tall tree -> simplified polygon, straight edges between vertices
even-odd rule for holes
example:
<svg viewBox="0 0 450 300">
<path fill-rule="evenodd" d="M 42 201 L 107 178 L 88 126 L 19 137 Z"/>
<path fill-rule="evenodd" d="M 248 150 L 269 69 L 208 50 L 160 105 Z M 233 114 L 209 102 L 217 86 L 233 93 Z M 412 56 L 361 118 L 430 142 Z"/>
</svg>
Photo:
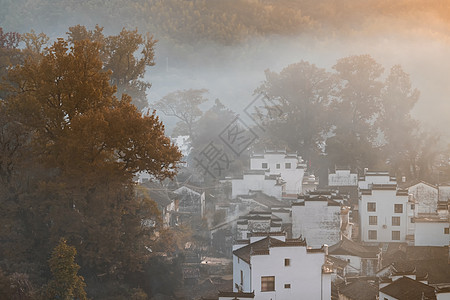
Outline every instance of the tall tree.
<svg viewBox="0 0 450 300">
<path fill-rule="evenodd" d="M 207 93 L 207 89 L 191 89 L 187 90 L 181 90 L 169 93 L 157 102 L 154 107 L 158 110 L 161 110 L 165 115 L 175 117 L 180 120 L 178 126 L 184 128 L 186 133 L 192 138 L 194 137 L 194 124 L 203 114 L 199 106 L 209 100 L 203 96 Z"/>
<path fill-rule="evenodd" d="M 9 70 L 7 79 L 9 94 L 0 103 L 0 122 L 7 138 L 0 157 L 11 152 L 17 157 L 8 161 L 1 171 L 6 170 L 5 181 L 11 183 L 0 196 L 0 212 L 3 225 L 0 231 L 0 255 L 12 261 L 29 261 L 42 263 L 49 252 L 49 244 L 56 243 L 60 236 L 66 236 L 71 243 L 77 246 L 82 266 L 95 273 L 115 274 L 139 268 L 147 254 L 145 245 L 150 242 L 148 229 L 141 225 L 142 219 L 146 217 L 145 210 L 135 196 L 133 178 L 137 171 L 146 171 L 160 179 L 174 176 L 181 154 L 164 134 L 164 127 L 154 113 L 141 114 L 131 102 L 131 98 L 124 94 L 121 99 L 115 97 L 116 88 L 110 85 L 110 72 L 104 71 L 99 44 L 86 40 L 70 42 L 60 39 L 37 58 L 30 57 L 25 63 Z"/>
<path fill-rule="evenodd" d="M 381 91 L 383 87 L 383 83 L 381 80 L 384 68 L 369 55 L 356 55 L 340 59 L 332 68 L 336 71 L 340 83 L 338 88 L 335 92 L 337 99 L 333 110 L 334 135 L 327 140 L 326 151 L 333 165 L 339 165 L 344 164 L 354 168 L 375 167 L 378 161 L 378 152 L 375 148 L 378 131 L 378 124 L 377 120 L 380 116 L 382 107 L 381 98 Z"/>
<path fill-rule="evenodd" d="M 271 119 L 272 116 L 262 114 L 262 118 L 266 120 L 267 139 L 274 144 L 298 151 L 300 155 L 309 160 L 315 159 L 322 150 L 321 147 L 324 142 L 324 140 L 332 125 L 329 121 L 329 108 L 334 99 L 332 93 L 336 83 L 334 77 L 327 71 L 305 61 L 287 66 L 280 73 L 265 71 L 266 79 L 261 86 L 256 89 L 256 93 L 262 94 L 268 100 L 267 105 L 278 105 L 281 110 L 282 114 L 279 118 Z"/>
<path fill-rule="evenodd" d="M 76 250 L 75 247 L 68 245 L 65 239 L 61 238 L 58 244 L 54 249 L 51 257 L 49 261 L 49 265 L 53 276 L 53 278 L 49 283 L 46 292 L 46 298 L 50 299 L 73 300 L 71 299 L 83 300 L 87 300 L 87 296 L 85 290 L 84 278 L 77 274 L 80 268 L 80 267 L 75 261 Z"/>
<path fill-rule="evenodd" d="M 399 177 L 406 176 L 409 178 L 416 176 L 415 172 L 416 166 L 411 165 L 412 157 L 416 155 L 417 147 L 416 141 L 419 139 L 418 122 L 411 117 L 411 111 L 418 99 L 420 94 L 417 89 L 413 89 L 408 74 L 404 72 L 400 65 L 392 67 L 386 79 L 384 87 L 381 94 L 382 104 L 382 110 L 378 122 L 380 128 L 382 132 L 385 143 L 383 147 L 384 157 L 388 160 L 391 171 Z"/>
</svg>

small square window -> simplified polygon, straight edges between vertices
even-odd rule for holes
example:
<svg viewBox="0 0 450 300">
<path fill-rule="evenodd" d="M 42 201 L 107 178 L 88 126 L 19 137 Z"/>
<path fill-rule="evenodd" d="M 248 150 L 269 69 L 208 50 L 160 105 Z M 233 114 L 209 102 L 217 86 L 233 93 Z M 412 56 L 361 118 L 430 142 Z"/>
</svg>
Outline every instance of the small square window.
<svg viewBox="0 0 450 300">
<path fill-rule="evenodd" d="M 374 202 L 368 202 L 367 205 L 367 211 L 370 212 L 375 212 L 376 210 L 376 203 Z"/>
<path fill-rule="evenodd" d="M 285 258 L 284 261 L 284 265 L 286 266 L 290 266 L 290 259 L 289 258 Z"/>
<path fill-rule="evenodd" d="M 262 167 L 263 169 L 267 169 L 268 167 L 268 163 L 262 163 Z"/>
<path fill-rule="evenodd" d="M 394 212 L 397 213 L 403 213 L 403 205 L 401 204 L 394 204 Z"/>
<path fill-rule="evenodd" d="M 411 204 L 411 209 L 414 210 L 415 208 L 415 204 Z"/>
<path fill-rule="evenodd" d="M 291 163 L 285 163 L 285 167 L 286 169 L 290 169 L 291 167 Z"/>
<path fill-rule="evenodd" d="M 281 165 L 280 164 L 276 164 L 276 169 L 280 169 L 281 167 Z"/>
<path fill-rule="evenodd" d="M 410 218 L 410 223 L 415 223 L 415 222 L 414 218 Z"/>
<path fill-rule="evenodd" d="M 450 228 L 444 228 L 444 234 L 449 234 L 450 232 Z"/>
<path fill-rule="evenodd" d="M 371 240 L 376 240 L 377 238 L 377 231 L 375 230 L 369 230 L 368 233 L 368 239 Z"/>
<path fill-rule="evenodd" d="M 392 226 L 400 226 L 400 217 L 394 217 L 396 216 L 392 217 Z"/>
<path fill-rule="evenodd" d="M 262 292 L 269 291 L 275 291 L 275 276 L 262 276 L 261 279 L 261 290 Z"/>
<path fill-rule="evenodd" d="M 392 240 L 400 240 L 400 231 L 392 231 Z"/>
<path fill-rule="evenodd" d="M 284 284 L 284 288 L 286 289 L 290 289 L 291 288 L 291 284 Z"/>
<path fill-rule="evenodd" d="M 369 225 L 377 225 L 377 216 L 369 216 Z"/>
</svg>

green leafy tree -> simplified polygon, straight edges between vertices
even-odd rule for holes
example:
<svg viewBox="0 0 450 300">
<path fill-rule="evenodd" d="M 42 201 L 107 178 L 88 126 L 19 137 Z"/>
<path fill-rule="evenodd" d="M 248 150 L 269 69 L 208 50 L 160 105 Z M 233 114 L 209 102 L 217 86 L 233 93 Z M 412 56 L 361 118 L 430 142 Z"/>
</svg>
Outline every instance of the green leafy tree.
<svg viewBox="0 0 450 300">
<path fill-rule="evenodd" d="M 47 299 L 75 300 L 87 300 L 87 296 L 85 290 L 86 285 L 82 276 L 78 275 L 80 267 L 75 261 L 76 250 L 75 247 L 68 245 L 65 239 L 61 238 L 58 244 L 54 249 L 51 257 L 49 261 L 49 265 L 53 276 L 53 278 L 49 283 L 45 293 Z"/>
</svg>

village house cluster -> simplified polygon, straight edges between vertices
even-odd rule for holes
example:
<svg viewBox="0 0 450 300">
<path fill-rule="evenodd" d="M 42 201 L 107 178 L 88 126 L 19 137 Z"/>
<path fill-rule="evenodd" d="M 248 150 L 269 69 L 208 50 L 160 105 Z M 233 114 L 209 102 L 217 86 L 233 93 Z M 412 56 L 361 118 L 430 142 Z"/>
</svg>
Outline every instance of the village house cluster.
<svg viewBox="0 0 450 300">
<path fill-rule="evenodd" d="M 319 180 L 312 174 L 307 174 L 307 165 L 297 153 L 289 153 L 283 150 L 266 151 L 250 155 L 249 169 L 239 177 L 221 179 L 220 188 L 222 192 L 220 198 L 207 187 L 195 186 L 187 180 L 168 188 L 148 181 L 141 184 L 142 190 L 150 193 L 151 198 L 158 202 L 166 226 L 175 226 L 196 216 L 207 220 L 210 247 L 232 260 L 232 268 L 229 272 L 231 285 L 201 299 L 268 299 L 439 299 L 450 299 L 449 218 L 450 185 L 435 185 L 424 182 L 410 182 L 405 178 L 398 179 L 383 171 L 364 170 L 360 175 L 347 168 L 337 168 L 328 172 L 327 184 L 319 186 Z M 202 269 L 193 272 L 194 284 L 198 283 Z"/>
</svg>

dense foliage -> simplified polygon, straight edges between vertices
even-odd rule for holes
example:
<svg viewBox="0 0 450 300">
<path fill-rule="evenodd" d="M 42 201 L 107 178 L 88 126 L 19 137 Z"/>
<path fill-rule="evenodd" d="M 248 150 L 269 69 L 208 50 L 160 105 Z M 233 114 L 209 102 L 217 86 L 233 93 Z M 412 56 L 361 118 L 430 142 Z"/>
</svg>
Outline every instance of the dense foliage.
<svg viewBox="0 0 450 300">
<path fill-rule="evenodd" d="M 125 24 L 132 28 L 137 26 L 142 29 L 153 33 L 160 39 L 174 39 L 180 44 L 190 43 L 195 44 L 202 40 L 211 40 L 224 44 L 236 43 L 257 36 L 268 36 L 274 34 L 295 34 L 311 32 L 327 34 L 340 31 L 350 34 L 363 31 L 373 32 L 377 28 L 391 29 L 388 20 L 395 20 L 396 24 L 407 31 L 411 29 L 411 24 L 421 25 L 428 22 L 430 26 L 441 26 L 439 21 L 448 27 L 450 11 L 446 2 L 441 0 L 391 1 L 370 0 L 362 2 L 353 0 L 333 1 L 293 0 L 234 0 L 230 1 L 214 0 L 164 0 L 113 1 L 97 0 L 75 1 L 43 0 L 4 0 L 0 8 L 0 23 L 5 27 L 25 31 L 29 30 L 26 24 L 39 24 L 44 28 L 52 29 L 57 24 L 67 26 L 80 23 L 93 25 L 100 23 L 108 27 L 117 27 L 117 20 L 125 20 L 119 25 Z M 386 18 L 388 14 L 392 19 Z"/>
<path fill-rule="evenodd" d="M 47 262 L 51 250 L 63 236 L 78 252 L 77 259 L 87 280 L 95 282 L 100 275 L 106 280 L 141 270 L 149 255 L 147 248 L 152 246 L 151 236 L 153 228 L 141 225 L 144 219 L 158 219 L 158 212 L 151 200 L 135 197 L 133 176 L 140 171 L 145 171 L 160 179 L 171 177 L 176 173 L 176 164 L 181 156 L 178 150 L 164 134 L 164 126 L 154 113 L 142 114 L 131 102 L 131 97 L 124 93 L 120 99 L 115 96 L 116 88 L 110 84 L 113 71 L 105 69 L 102 59 L 102 43 L 87 40 L 59 40 L 40 52 L 39 36 L 31 34 L 28 40 L 33 47 L 26 47 L 18 52 L 21 57 L 19 64 L 13 65 L 5 71 L 7 75 L 2 85 L 3 96 L 0 101 L 0 216 L 2 223 L 0 230 L 0 262 L 6 273 L 18 272 L 27 273 L 35 284 L 42 285 L 50 275 Z"/>
</svg>

